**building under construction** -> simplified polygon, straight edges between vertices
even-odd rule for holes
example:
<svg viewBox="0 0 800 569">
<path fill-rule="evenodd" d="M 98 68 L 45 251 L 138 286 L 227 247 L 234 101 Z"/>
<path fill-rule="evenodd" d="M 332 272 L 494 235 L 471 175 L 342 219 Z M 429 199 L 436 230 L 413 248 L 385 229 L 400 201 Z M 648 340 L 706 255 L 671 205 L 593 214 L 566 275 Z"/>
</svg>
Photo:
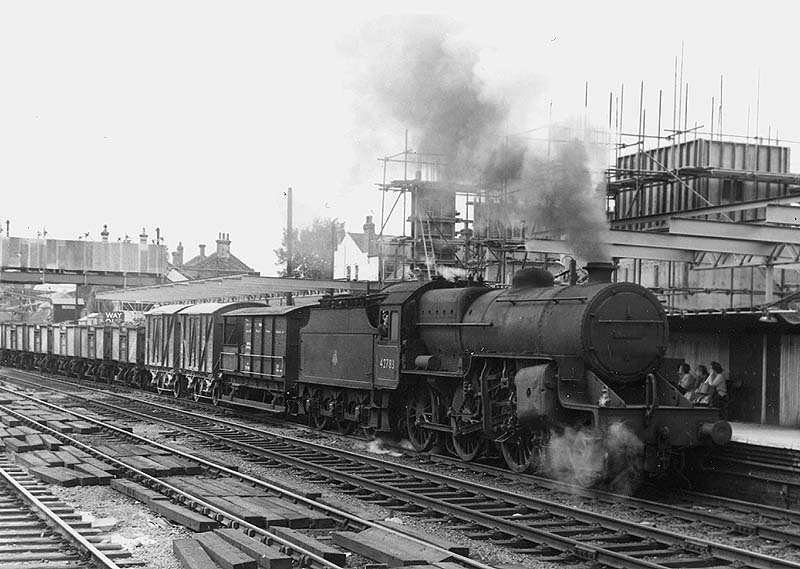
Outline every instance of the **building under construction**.
<svg viewBox="0 0 800 569">
<path fill-rule="evenodd" d="M 619 147 L 601 185 L 605 196 L 606 231 L 602 238 L 608 259 L 616 264 L 615 280 L 640 283 L 656 293 L 671 316 L 670 356 L 696 364 L 720 361 L 736 380 L 730 413 L 739 420 L 787 425 L 800 425 L 800 368 L 796 354 L 800 345 L 800 271 L 800 174 L 792 173 L 790 147 L 777 141 L 683 133 L 665 137 L 636 137 Z M 548 227 L 530 222 L 518 208 L 518 196 L 505 185 L 459 185 L 439 180 L 426 158 L 407 152 L 394 160 L 413 175 L 380 184 L 386 202 L 381 228 L 401 209 L 404 235 L 382 239 L 394 246 L 392 259 L 384 259 L 383 280 L 422 273 L 448 275 L 448 269 L 458 268 L 468 275 L 501 285 L 509 283 L 512 274 L 525 266 L 544 266 L 564 279 L 581 279 L 581 265 L 590 260 L 582 256 L 557 224 Z"/>
</svg>

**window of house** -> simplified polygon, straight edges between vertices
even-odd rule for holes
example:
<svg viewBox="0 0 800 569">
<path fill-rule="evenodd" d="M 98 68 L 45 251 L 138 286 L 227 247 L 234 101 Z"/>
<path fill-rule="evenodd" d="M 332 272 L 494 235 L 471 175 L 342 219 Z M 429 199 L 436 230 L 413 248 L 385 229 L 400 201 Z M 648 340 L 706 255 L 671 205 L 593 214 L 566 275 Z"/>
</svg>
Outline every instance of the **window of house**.
<svg viewBox="0 0 800 569">
<path fill-rule="evenodd" d="M 356 265 L 354 267 L 354 280 L 358 281 L 359 279 L 359 267 L 360 266 Z"/>
<path fill-rule="evenodd" d="M 350 281 L 351 279 L 351 266 L 348 265 L 346 268 L 346 280 Z"/>
</svg>

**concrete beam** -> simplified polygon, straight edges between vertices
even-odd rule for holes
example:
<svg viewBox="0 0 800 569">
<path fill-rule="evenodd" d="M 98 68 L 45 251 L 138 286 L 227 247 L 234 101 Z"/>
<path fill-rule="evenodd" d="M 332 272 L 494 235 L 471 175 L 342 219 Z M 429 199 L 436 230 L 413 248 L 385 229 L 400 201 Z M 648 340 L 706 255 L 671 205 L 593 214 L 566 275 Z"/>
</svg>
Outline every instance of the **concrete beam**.
<svg viewBox="0 0 800 569">
<path fill-rule="evenodd" d="M 672 218 L 669 222 L 669 233 L 673 234 L 730 239 L 742 239 L 773 243 L 787 243 L 800 244 L 800 228 L 779 227 L 747 223 L 738 223 L 719 221 L 708 221 L 680 218 Z M 800 208 L 791 207 L 796 213 L 800 216 Z"/>
<path fill-rule="evenodd" d="M 693 262 L 694 256 L 692 252 L 673 249 L 632 245 L 609 244 L 609 257 L 614 258 L 637 258 L 664 261 Z M 530 252 L 560 255 L 574 255 L 574 249 L 568 242 L 561 240 L 533 239 L 525 242 L 526 250 Z"/>
<path fill-rule="evenodd" d="M 713 216 L 738 211 L 754 209 L 767 207 L 771 204 L 786 205 L 800 202 L 800 193 L 787 196 L 742 202 L 738 202 L 734 204 L 728 204 L 704 207 L 675 212 L 647 215 L 623 219 L 611 220 L 611 228 L 624 227 L 633 224 L 638 224 L 658 222 L 665 222 L 678 214 L 682 217 Z"/>
<path fill-rule="evenodd" d="M 787 224 L 794 225 L 800 225 L 800 207 L 790 205 L 776 204 L 773 203 L 766 206 L 766 222 L 769 223 Z M 800 203 L 800 196 L 798 198 L 794 203 Z"/>
<path fill-rule="evenodd" d="M 692 251 L 706 251 L 716 253 L 736 253 L 744 255 L 769 256 L 773 253 L 773 246 L 767 243 L 755 242 L 742 239 L 686 236 L 673 234 L 635 231 L 624 231 L 618 230 L 609 232 L 609 242 L 614 244 L 633 245 Z"/>
<path fill-rule="evenodd" d="M 705 251 L 715 253 L 734 253 L 753 256 L 770 257 L 774 251 L 774 246 L 768 243 L 726 238 L 704 237 L 694 237 L 662 233 L 617 230 L 608 232 L 605 239 L 611 249 L 610 256 L 615 257 L 624 257 L 667 260 L 683 260 L 689 262 L 693 261 L 692 251 Z M 534 239 L 525 241 L 526 250 L 530 252 L 558 254 L 575 254 L 574 248 L 567 241 Z"/>
</svg>

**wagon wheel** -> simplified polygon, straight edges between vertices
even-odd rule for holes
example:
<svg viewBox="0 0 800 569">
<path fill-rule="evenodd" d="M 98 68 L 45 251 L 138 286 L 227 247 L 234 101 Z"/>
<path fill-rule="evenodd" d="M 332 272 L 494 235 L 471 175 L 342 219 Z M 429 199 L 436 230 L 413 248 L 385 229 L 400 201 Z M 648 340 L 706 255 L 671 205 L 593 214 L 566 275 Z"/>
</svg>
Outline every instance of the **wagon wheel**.
<svg viewBox="0 0 800 569">
<path fill-rule="evenodd" d="M 198 380 L 195 380 L 192 392 L 192 394 L 194 401 L 199 402 L 202 397 L 202 382 Z"/>
<path fill-rule="evenodd" d="M 165 382 L 163 373 L 157 377 L 155 388 L 156 386 L 156 390 L 160 395 L 169 390 L 164 385 Z"/>
<path fill-rule="evenodd" d="M 149 373 L 141 369 L 139 372 L 132 376 L 131 387 L 137 387 L 142 390 L 147 390 L 150 384 L 150 379 L 152 379 Z"/>
<path fill-rule="evenodd" d="M 222 401 L 222 387 L 220 381 L 214 381 L 211 387 L 211 394 L 212 404 L 215 406 L 219 406 Z"/>
<path fill-rule="evenodd" d="M 180 398 L 184 396 L 186 391 L 186 381 L 183 377 L 178 377 L 173 381 L 172 391 L 174 398 Z"/>
<path fill-rule="evenodd" d="M 544 456 L 546 440 L 546 434 L 539 432 L 533 434 L 525 433 L 519 433 L 507 441 L 500 443 L 500 449 L 505 462 L 509 469 L 515 473 L 538 472 L 542 467 L 544 463 Z"/>
<path fill-rule="evenodd" d="M 356 425 L 353 421 L 347 420 L 342 420 L 340 421 L 336 421 L 336 427 L 339 434 L 346 435 L 350 435 L 355 431 Z"/>
<path fill-rule="evenodd" d="M 424 385 L 414 391 L 413 397 L 406 407 L 406 418 L 407 434 L 414 449 L 420 453 L 431 449 L 437 432 L 423 428 L 424 424 L 437 422 L 437 408 L 436 397 L 430 386 Z"/>
<path fill-rule="evenodd" d="M 349 435 L 353 433 L 357 427 L 357 423 L 353 421 L 346 419 L 341 420 L 336 420 L 336 427 L 338 432 L 343 435 Z M 356 402 L 352 401 L 346 404 L 347 408 L 349 414 L 354 414 L 356 406 Z"/>
<path fill-rule="evenodd" d="M 322 394 L 320 390 L 316 390 L 311 397 L 319 403 L 315 408 L 310 409 L 308 417 L 310 426 L 318 430 L 323 430 L 327 428 L 329 423 L 329 417 L 321 415 L 319 412 L 319 408 L 322 404 Z"/>
<path fill-rule="evenodd" d="M 465 435 L 456 433 L 456 428 L 454 423 L 454 429 L 451 437 L 452 446 L 455 453 L 462 461 L 469 462 L 475 460 L 483 452 L 485 445 L 485 441 L 482 436 L 482 432 L 478 432 Z"/>
</svg>

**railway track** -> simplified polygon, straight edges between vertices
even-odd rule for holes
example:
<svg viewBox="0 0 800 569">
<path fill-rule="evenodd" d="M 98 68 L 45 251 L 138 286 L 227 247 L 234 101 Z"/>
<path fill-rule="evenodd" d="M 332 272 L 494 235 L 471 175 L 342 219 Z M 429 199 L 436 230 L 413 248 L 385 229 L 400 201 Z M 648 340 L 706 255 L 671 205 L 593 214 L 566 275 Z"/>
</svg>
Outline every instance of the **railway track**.
<svg viewBox="0 0 800 569">
<path fill-rule="evenodd" d="M 691 508 L 675 509 L 667 515 L 664 505 L 627 502 L 625 506 L 639 511 L 646 523 L 618 519 L 590 509 L 586 504 L 568 505 L 540 497 L 529 496 L 454 478 L 452 474 L 441 474 L 331 448 L 284 436 L 277 436 L 217 418 L 211 418 L 116 394 L 113 405 L 79 396 L 85 406 L 98 405 L 107 413 L 112 411 L 150 421 L 156 421 L 214 444 L 237 450 L 266 463 L 289 464 L 304 472 L 311 481 L 333 484 L 341 491 L 406 515 L 426 519 L 446 520 L 451 529 L 457 527 L 469 538 L 486 540 L 519 553 L 550 561 L 584 560 L 612 567 L 709 567 L 736 564 L 741 567 L 800 567 L 788 558 L 798 558 L 796 533 L 792 528 L 783 532 L 768 523 L 747 522 L 709 514 L 692 513 Z M 686 521 L 709 524 L 719 542 L 652 527 L 653 516 L 671 515 Z M 740 546 L 771 551 L 771 555 L 721 543 L 740 538 Z"/>
<path fill-rule="evenodd" d="M 23 567 L 27 569 L 110 569 L 142 565 L 119 545 L 107 542 L 98 530 L 91 528 L 91 523 L 82 521 L 82 516 L 53 496 L 42 483 L 19 467 L 4 453 L 0 453 L 0 568 L 11 567 Z"/>
<path fill-rule="evenodd" d="M 0 411 L 30 425 L 34 426 L 74 447 L 116 467 L 139 486 L 126 493 L 134 497 L 150 495 L 150 505 L 156 499 L 150 493 L 157 492 L 208 517 L 214 524 L 243 531 L 282 551 L 300 566 L 331 568 L 344 565 L 346 556 L 359 553 L 358 542 L 352 543 L 356 551 L 348 552 L 346 544 L 338 548 L 327 547 L 325 533 L 341 533 L 340 541 L 345 544 L 348 537 L 379 527 L 376 523 L 315 500 L 315 496 L 296 492 L 293 488 L 277 485 L 236 471 L 221 463 L 181 452 L 98 419 L 78 414 L 30 395 L 14 392 L 16 396 L 45 405 L 52 410 L 71 413 L 86 421 L 96 423 L 106 431 L 103 436 L 87 435 L 75 438 L 51 429 L 13 409 L 0 404 Z M 109 451 L 120 446 L 120 439 L 129 439 L 195 462 L 204 470 L 199 480 L 176 475 L 158 476 L 128 464 L 122 456 Z M 429 541 L 415 534 L 388 527 L 380 527 L 381 532 L 395 536 L 397 543 L 415 549 L 426 557 L 419 559 L 420 564 L 430 558 L 449 561 L 452 567 L 463 567 L 469 569 L 491 569 L 489 566 L 443 547 L 439 540 Z M 289 520 L 288 527 L 265 527 L 265 519 L 257 520 L 254 511 L 223 497 L 227 487 L 231 494 L 244 492 L 248 501 L 270 500 L 272 496 L 279 496 L 309 509 L 306 514 L 284 511 L 281 515 Z M 207 524 L 198 531 L 204 531 L 213 527 Z M 314 534 L 313 539 L 306 535 L 305 529 Z"/>
<path fill-rule="evenodd" d="M 705 468 L 711 475 L 705 478 L 703 489 L 726 496 L 736 497 L 789 509 L 800 510 L 800 452 L 787 449 L 781 449 L 737 443 L 730 443 L 724 447 L 717 448 L 706 458 Z"/>
</svg>

